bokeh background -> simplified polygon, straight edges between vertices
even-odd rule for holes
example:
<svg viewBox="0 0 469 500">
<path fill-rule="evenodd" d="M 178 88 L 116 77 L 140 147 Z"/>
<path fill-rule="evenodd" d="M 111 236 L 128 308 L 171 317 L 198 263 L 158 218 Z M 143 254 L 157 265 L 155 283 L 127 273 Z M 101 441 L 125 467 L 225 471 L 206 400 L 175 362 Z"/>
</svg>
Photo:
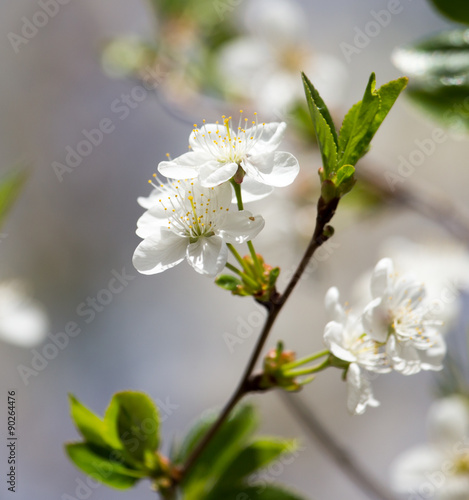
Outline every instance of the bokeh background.
<svg viewBox="0 0 469 500">
<path fill-rule="evenodd" d="M 156 95 L 150 94 L 122 121 L 110 110 L 113 102 L 136 86 L 130 79 L 112 79 L 102 71 L 101 52 L 106 39 L 131 34 L 152 38 L 155 29 L 149 6 L 144 0 L 71 1 L 15 54 L 7 34 L 20 32 L 24 17 L 30 19 L 40 8 L 35 0 L 3 0 L 0 6 L 0 166 L 7 167 L 22 159 L 32 165 L 32 174 L 2 230 L 7 236 L 0 242 L 2 278 L 21 278 L 29 282 L 35 298 L 44 304 L 50 319 L 50 332 L 57 334 L 72 320 L 83 330 L 59 355 L 25 385 L 18 372 L 18 365 L 31 366 L 32 350 L 5 343 L 0 344 L 0 433 L 4 450 L 7 390 L 15 388 L 18 395 L 19 462 L 16 499 L 57 500 L 76 496 L 77 479 L 84 477 L 65 457 L 63 443 L 79 437 L 69 417 L 67 393 L 71 392 L 101 415 L 114 392 L 126 389 L 144 390 L 160 404 L 164 416 L 163 433 L 166 451 L 175 435 L 182 434 L 200 414 L 223 403 L 234 388 L 258 334 L 259 309 L 248 299 L 233 298 L 184 264 L 159 276 L 141 276 L 132 268 L 131 257 L 139 241 L 135 233 L 136 220 L 142 212 L 136 197 L 149 194 L 148 180 L 167 151 L 176 156 L 186 150 L 190 122 L 216 118 L 220 108 L 200 101 L 185 113 L 172 111 Z M 392 236 L 404 236 L 418 242 L 430 240 L 455 243 L 441 227 L 401 206 L 371 214 L 345 210 L 339 216 L 332 254 L 302 282 L 279 319 L 269 345 L 281 338 L 301 355 L 320 348 L 325 318 L 323 298 L 328 286 L 339 285 L 344 299 L 353 297 L 356 280 L 382 256 L 381 246 Z M 406 448 L 425 439 L 424 417 L 433 395 L 433 375 L 425 374 L 407 378 L 394 374 L 373 381 L 381 406 L 360 417 L 350 417 L 345 406 L 346 387 L 332 369 L 303 390 L 300 397 L 311 407 L 333 435 L 383 484 L 387 484 L 390 463 Z M 403 10 L 348 63 L 341 49 L 341 42 L 352 44 L 356 26 L 361 29 L 372 19 L 371 12 L 386 8 L 389 2 L 374 0 L 325 2 L 300 2 L 307 15 L 307 40 L 315 50 L 340 60 L 345 69 L 341 112 L 360 98 L 371 70 L 376 72 L 380 84 L 401 75 L 389 58 L 395 47 L 450 26 L 422 0 L 401 0 Z M 303 446 L 297 458 L 275 478 L 316 499 L 362 499 L 366 496 L 346 477 L 328 455 L 293 418 L 277 394 L 253 398 L 263 418 L 262 432 L 289 437 L 299 436 Z M 442 192 L 465 210 L 468 180 L 466 137 L 450 135 L 406 182 L 406 187 L 424 185 L 432 197 Z M 401 99 L 378 134 L 368 160 L 382 176 L 386 169 L 395 171 L 399 155 L 408 156 L 416 147 L 414 140 L 429 138 L 436 125 Z M 293 210 L 276 197 L 276 207 L 257 246 L 270 261 L 288 271 L 301 253 L 301 239 L 294 235 L 298 244 L 284 244 L 285 234 L 302 227 Z M 95 128 L 103 118 L 112 118 L 116 128 L 82 163 L 59 180 L 51 165 L 65 160 L 67 146 L 75 147 L 83 138 L 82 131 Z M 88 323 L 77 311 L 78 306 L 107 287 L 114 272 L 128 274 L 128 285 Z M 100 487 L 91 493 L 93 499 L 145 499 L 154 496 L 144 481 L 136 490 L 121 492 Z M 303 170 L 317 170 L 317 164 L 293 141 L 289 149 L 301 158 Z M 229 349 L 225 334 L 237 335 L 245 322 L 252 323 L 244 341 Z M 0 456 L 0 498 L 8 498 L 6 482 L 6 450 Z M 240 15 L 248 0 L 235 5 L 229 16 Z"/>
</svg>

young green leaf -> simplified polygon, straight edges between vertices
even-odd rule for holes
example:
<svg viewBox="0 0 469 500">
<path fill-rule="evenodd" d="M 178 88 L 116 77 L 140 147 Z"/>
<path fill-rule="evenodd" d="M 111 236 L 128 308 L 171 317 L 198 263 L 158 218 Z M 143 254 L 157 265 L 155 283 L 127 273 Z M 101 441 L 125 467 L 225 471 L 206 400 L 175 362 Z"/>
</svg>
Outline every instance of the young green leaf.
<svg viewBox="0 0 469 500">
<path fill-rule="evenodd" d="M 339 167 L 348 164 L 355 165 L 365 152 L 372 138 L 371 126 L 380 107 L 380 97 L 375 88 L 376 82 L 376 78 L 373 72 L 369 79 L 362 101 L 354 105 L 346 116 L 339 134 Z"/>
<path fill-rule="evenodd" d="M 216 492 L 228 489 L 242 482 L 247 476 L 264 467 L 284 453 L 293 451 L 296 447 L 296 443 L 293 441 L 281 440 L 277 438 L 263 438 L 256 440 L 241 451 L 227 467 L 220 477 L 216 485 L 213 489 L 212 495 L 208 499 L 215 500 L 217 497 Z M 221 495 L 217 498 L 223 498 Z"/>
<path fill-rule="evenodd" d="M 127 489 L 135 485 L 135 483 L 145 476 L 145 472 L 130 469 L 125 467 L 117 458 L 113 456 L 113 450 L 106 449 L 95 447 L 91 444 L 83 443 L 73 443 L 65 445 L 66 451 L 71 461 L 81 470 L 86 474 L 103 483 L 111 487 L 118 489 Z"/>
<path fill-rule="evenodd" d="M 71 410 L 71 416 L 79 431 L 87 442 L 104 447 L 109 446 L 105 439 L 106 429 L 103 421 L 80 402 L 71 394 L 69 394 L 69 398 Z"/>
<path fill-rule="evenodd" d="M 323 166 L 326 176 L 330 176 L 335 171 L 337 163 L 337 134 L 329 112 L 325 104 L 312 84 L 306 76 L 302 74 L 305 92 L 309 110 L 322 158 Z"/>
<path fill-rule="evenodd" d="M 230 275 L 222 275 L 218 277 L 217 277 L 215 281 L 216 284 L 223 289 L 231 291 L 236 289 L 239 285 L 242 285 L 242 281 L 235 277 Z"/>
<path fill-rule="evenodd" d="M 8 211 L 19 195 L 24 184 L 28 176 L 28 172 L 24 168 L 16 167 L 10 171 L 0 179 L 0 224 L 2 224 Z"/>
<path fill-rule="evenodd" d="M 354 175 L 355 171 L 354 167 L 350 165 L 345 165 L 339 169 L 336 175 L 335 184 L 341 196 L 342 196 L 349 192 L 352 188 L 355 183 Z"/>
<path fill-rule="evenodd" d="M 127 391 L 115 394 L 105 415 L 105 423 L 109 432 L 113 433 L 113 443 L 116 444 L 117 437 L 121 444 L 117 449 L 123 449 L 135 460 L 142 463 L 153 464 L 152 458 L 158 448 L 159 442 L 159 416 L 158 411 L 151 399 L 143 393 Z"/>
</svg>

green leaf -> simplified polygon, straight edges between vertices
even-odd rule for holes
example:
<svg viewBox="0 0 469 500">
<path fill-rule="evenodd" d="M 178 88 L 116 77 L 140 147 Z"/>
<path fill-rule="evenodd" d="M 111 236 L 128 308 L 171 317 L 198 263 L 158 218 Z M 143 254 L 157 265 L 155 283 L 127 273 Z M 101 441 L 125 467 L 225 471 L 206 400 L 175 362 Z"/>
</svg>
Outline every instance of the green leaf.
<svg viewBox="0 0 469 500">
<path fill-rule="evenodd" d="M 233 276 L 229 275 L 222 275 L 218 277 L 217 277 L 215 281 L 216 284 L 223 289 L 231 291 L 236 289 L 239 285 L 242 285 L 242 281 L 237 278 Z"/>
<path fill-rule="evenodd" d="M 26 180 L 29 174 L 24 167 L 16 167 L 3 176 L 0 180 L 0 224 L 2 224 L 9 210 L 19 195 Z"/>
<path fill-rule="evenodd" d="M 154 456 L 159 444 L 159 416 L 158 411 L 151 399 L 145 393 L 126 391 L 114 395 L 105 415 L 105 425 L 111 436 L 111 442 L 116 449 L 124 449 L 132 459 L 152 467 L 154 463 Z"/>
<path fill-rule="evenodd" d="M 371 127 L 380 106 L 380 98 L 379 93 L 375 90 L 376 80 L 375 74 L 371 73 L 362 101 L 354 105 L 347 114 L 342 125 L 339 136 L 339 167 L 347 164 L 354 165 L 365 153 L 374 134 L 371 131 Z"/>
<path fill-rule="evenodd" d="M 186 500 L 205 498 L 220 475 L 231 461 L 237 456 L 246 445 L 258 424 L 253 406 L 242 406 L 234 412 L 230 418 L 223 424 L 214 437 L 202 453 L 194 466 L 184 478 L 183 487 Z M 206 421 L 198 423 L 188 436 L 188 442 L 184 442 L 182 446 L 184 452 L 177 453 L 176 455 L 185 459 L 203 436 L 210 426 L 210 422 Z"/>
<path fill-rule="evenodd" d="M 355 168 L 353 166 L 349 165 L 345 165 L 339 169 L 336 176 L 336 180 L 335 184 L 337 188 L 338 187 L 352 178 L 355 172 Z"/>
<path fill-rule="evenodd" d="M 337 163 L 337 135 L 329 112 L 325 104 L 312 84 L 306 76 L 302 74 L 305 92 L 311 118 L 315 132 L 322 158 L 323 166 L 326 176 L 329 177 L 335 171 Z"/>
<path fill-rule="evenodd" d="M 404 77 L 389 82 L 381 87 L 377 90 L 375 89 L 376 81 L 375 74 L 372 73 L 369 80 L 363 99 L 352 107 L 347 114 L 342 125 L 339 136 L 339 167 L 346 165 L 355 165 L 359 159 L 367 153 L 369 149 L 371 141 L 398 97 L 407 84 L 408 79 Z"/>
<path fill-rule="evenodd" d="M 411 101 L 441 124 L 458 132 L 467 132 L 469 128 L 469 42 L 467 35 L 467 30 L 460 29 L 443 32 L 412 45 L 402 47 L 396 50 L 393 56 L 393 61 L 396 66 L 411 77 L 409 89 L 406 94 Z"/>
<path fill-rule="evenodd" d="M 87 442 L 100 446 L 105 447 L 109 444 L 105 441 L 106 428 L 103 421 L 80 402 L 71 394 L 69 394 L 69 398 L 71 410 L 71 416 L 79 431 Z"/>
<path fill-rule="evenodd" d="M 113 454 L 113 450 L 96 447 L 91 444 L 83 443 L 72 443 L 65 445 L 68 456 L 75 465 L 86 474 L 103 483 L 111 487 L 118 489 L 127 489 L 135 485 L 135 483 L 145 476 L 145 472 L 130 469 L 125 467 Z"/>
<path fill-rule="evenodd" d="M 467 24 L 469 24 L 469 10 L 467 0 L 430 0 L 430 3 L 442 14 L 452 20 L 455 21 Z"/>
<path fill-rule="evenodd" d="M 225 491 L 217 498 L 225 500 L 306 500 L 306 497 L 297 493 L 290 491 L 282 487 L 274 485 L 260 485 L 258 486 L 239 487 Z"/>
<path fill-rule="evenodd" d="M 297 447 L 294 441 L 281 440 L 276 438 L 263 438 L 255 441 L 242 450 L 227 467 L 220 477 L 211 495 L 210 499 L 223 498 L 220 494 L 217 498 L 216 492 L 219 490 L 225 490 L 234 486 L 256 471 L 264 467 L 286 452 L 292 451 Z"/>
</svg>

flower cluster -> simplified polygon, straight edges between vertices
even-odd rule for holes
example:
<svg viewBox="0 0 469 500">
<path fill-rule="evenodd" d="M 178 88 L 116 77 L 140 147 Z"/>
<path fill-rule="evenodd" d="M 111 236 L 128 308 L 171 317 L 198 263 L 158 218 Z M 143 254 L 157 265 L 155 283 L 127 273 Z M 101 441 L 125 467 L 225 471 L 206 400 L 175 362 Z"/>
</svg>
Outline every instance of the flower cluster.
<svg viewBox="0 0 469 500">
<path fill-rule="evenodd" d="M 190 151 L 176 158 L 161 162 L 158 167 L 159 173 L 169 179 L 164 183 L 154 174 L 155 182 L 150 181 L 154 189 L 148 198 L 139 198 L 139 203 L 147 210 L 137 223 L 137 233 L 143 240 L 134 252 L 133 263 L 137 270 L 144 274 L 160 273 L 186 260 L 198 273 L 214 277 L 227 265 L 228 249 L 231 245 L 248 242 L 257 236 L 264 226 L 264 219 L 259 215 L 255 216 L 238 203 L 239 211 L 231 211 L 232 200 L 236 198 L 231 183 L 239 184 L 245 201 L 251 201 L 268 195 L 274 187 L 285 186 L 293 182 L 299 170 L 298 160 L 290 153 L 277 151 L 286 127 L 285 123 L 258 124 L 257 119 L 247 126 L 248 120 L 241 113 L 237 130 L 233 129 L 231 119 L 223 117 L 223 124 L 205 124 L 200 128 L 195 127 L 189 138 Z"/>
<path fill-rule="evenodd" d="M 331 321 L 325 326 L 324 341 L 333 356 L 332 364 L 345 369 L 348 388 L 348 410 L 354 414 L 362 414 L 368 406 L 375 406 L 379 404 L 374 398 L 366 372 L 385 373 L 394 370 L 405 375 L 411 375 L 423 370 L 440 370 L 446 350 L 445 342 L 438 329 L 440 323 L 432 318 L 432 304 L 425 300 L 425 287 L 410 276 L 399 276 L 394 270 L 392 260 L 383 258 L 375 267 L 371 280 L 372 301 L 365 307 L 361 315 L 357 316 L 345 310 L 339 303 L 339 294 L 337 288 L 331 288 L 326 295 L 326 305 Z"/>
</svg>

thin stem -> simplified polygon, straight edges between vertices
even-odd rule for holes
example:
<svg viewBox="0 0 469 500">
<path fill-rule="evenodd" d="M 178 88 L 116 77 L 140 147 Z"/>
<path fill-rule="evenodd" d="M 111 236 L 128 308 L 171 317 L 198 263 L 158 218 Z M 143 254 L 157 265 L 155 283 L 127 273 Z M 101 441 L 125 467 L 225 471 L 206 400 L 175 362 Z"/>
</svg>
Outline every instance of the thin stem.
<svg viewBox="0 0 469 500">
<path fill-rule="evenodd" d="M 251 274 L 251 270 L 246 266 L 246 263 L 233 245 L 229 243 L 226 244 L 228 248 L 231 252 L 240 265 L 241 265 L 245 272 Z"/>
<path fill-rule="evenodd" d="M 336 199 L 326 202 L 320 197 L 318 204 L 318 211 L 316 221 L 316 226 L 311 240 L 295 273 L 291 279 L 283 295 L 274 295 L 269 302 L 265 304 L 268 309 L 268 313 L 263 328 L 239 383 L 235 391 L 214 423 L 192 452 L 181 471 L 182 478 L 190 471 L 213 437 L 229 416 L 232 410 L 245 394 L 250 392 L 249 380 L 261 353 L 265 343 L 277 317 L 299 280 L 309 261 L 316 249 L 320 247 L 329 237 L 324 234 L 326 226 L 332 218 L 335 212 L 339 200 Z"/>
<path fill-rule="evenodd" d="M 241 276 L 242 276 L 245 274 L 233 265 L 228 262 L 224 265 L 233 272 Z"/>
<path fill-rule="evenodd" d="M 286 370 L 290 370 L 297 367 L 316 360 L 322 357 L 330 355 L 330 351 L 326 349 L 326 350 L 321 351 L 314 354 L 310 356 L 302 358 L 293 362 L 283 365 L 282 369 Z"/>
<path fill-rule="evenodd" d="M 299 422 L 303 424 L 305 428 L 312 437 L 318 441 L 331 456 L 337 464 L 361 490 L 365 492 L 369 498 L 377 500 L 396 500 L 392 494 L 384 488 L 361 467 L 357 462 L 356 458 L 340 445 L 321 423 L 311 409 L 304 404 L 300 397 L 296 396 L 291 397 L 283 391 L 280 395 L 285 406 Z"/>
<path fill-rule="evenodd" d="M 294 377 L 299 376 L 306 375 L 319 372 L 330 366 L 329 358 L 325 360 L 325 361 L 317 365 L 310 367 L 298 370 L 284 371 L 282 370 L 283 375 L 289 377 Z"/>
</svg>

